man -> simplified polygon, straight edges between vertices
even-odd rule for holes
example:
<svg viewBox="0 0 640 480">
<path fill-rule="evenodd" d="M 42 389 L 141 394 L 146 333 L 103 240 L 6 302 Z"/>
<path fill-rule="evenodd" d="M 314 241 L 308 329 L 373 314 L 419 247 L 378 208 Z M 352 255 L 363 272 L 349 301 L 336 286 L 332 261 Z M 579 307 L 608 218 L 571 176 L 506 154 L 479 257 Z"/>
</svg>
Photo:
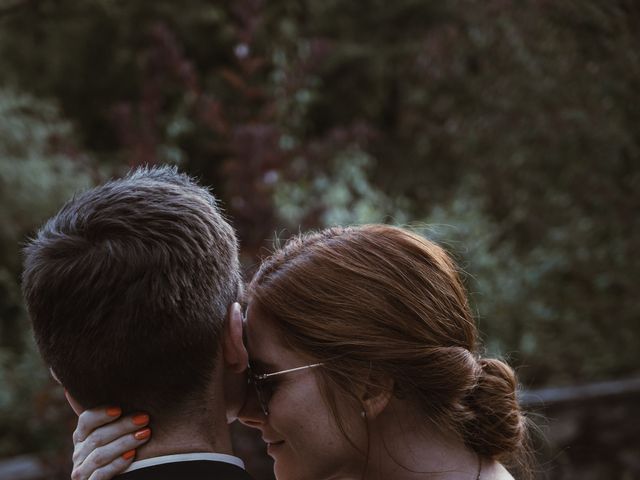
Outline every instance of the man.
<svg viewBox="0 0 640 480">
<path fill-rule="evenodd" d="M 37 344 L 44 359 L 66 391 L 69 401 L 76 413 L 99 406 L 119 405 L 124 413 L 149 412 L 154 441 L 138 449 L 136 460 L 120 478 L 129 480 L 149 478 L 248 479 L 241 460 L 232 456 L 227 419 L 234 417 L 242 402 L 247 354 L 242 343 L 242 317 L 237 302 L 241 285 L 235 232 L 221 214 L 211 193 L 171 167 L 142 169 L 75 196 L 45 224 L 25 249 L 23 289 Z"/>
</svg>

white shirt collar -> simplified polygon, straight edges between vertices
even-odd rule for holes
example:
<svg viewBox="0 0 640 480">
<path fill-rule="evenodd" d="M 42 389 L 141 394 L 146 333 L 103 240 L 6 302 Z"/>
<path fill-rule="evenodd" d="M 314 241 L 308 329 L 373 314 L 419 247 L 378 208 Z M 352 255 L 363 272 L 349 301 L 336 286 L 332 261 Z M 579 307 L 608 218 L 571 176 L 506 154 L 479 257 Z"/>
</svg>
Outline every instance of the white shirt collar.
<svg viewBox="0 0 640 480">
<path fill-rule="evenodd" d="M 244 462 L 239 458 L 231 455 L 216 453 L 189 453 L 185 454 L 177 454 L 161 456 L 135 461 L 126 469 L 124 473 L 152 466 L 170 463 L 192 461 L 212 461 L 228 463 L 239 467 L 243 469 L 245 468 Z"/>
</svg>

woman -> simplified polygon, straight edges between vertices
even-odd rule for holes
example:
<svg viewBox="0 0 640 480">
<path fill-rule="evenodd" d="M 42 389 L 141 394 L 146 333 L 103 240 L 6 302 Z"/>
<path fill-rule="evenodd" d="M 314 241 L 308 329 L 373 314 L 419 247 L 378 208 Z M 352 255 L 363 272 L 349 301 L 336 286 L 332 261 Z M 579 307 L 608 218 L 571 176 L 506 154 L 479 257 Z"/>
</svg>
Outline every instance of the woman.
<svg viewBox="0 0 640 480">
<path fill-rule="evenodd" d="M 500 360 L 480 357 L 478 333 L 456 267 L 444 250 L 418 235 L 392 226 L 373 225 L 332 229 L 293 238 L 263 263 L 247 289 L 246 335 L 255 394 L 249 397 L 239 416 L 244 424 L 261 430 L 278 480 L 369 479 L 513 479 L 501 463 L 525 464 L 527 424 L 516 399 L 516 378 L 512 369 Z M 117 429 L 125 437 L 130 434 L 129 421 L 119 421 L 102 428 Z M 113 458 L 116 444 L 97 447 L 105 453 L 96 457 Z M 520 478 L 531 475 L 525 468 Z"/>
</svg>

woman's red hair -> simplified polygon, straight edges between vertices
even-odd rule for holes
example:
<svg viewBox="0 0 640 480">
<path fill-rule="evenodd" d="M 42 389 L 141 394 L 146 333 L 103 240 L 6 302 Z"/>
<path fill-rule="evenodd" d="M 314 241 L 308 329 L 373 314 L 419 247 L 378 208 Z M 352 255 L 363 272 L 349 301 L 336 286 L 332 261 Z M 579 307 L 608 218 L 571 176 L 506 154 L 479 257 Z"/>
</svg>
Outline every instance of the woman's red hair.
<svg viewBox="0 0 640 480">
<path fill-rule="evenodd" d="M 527 423 L 516 398 L 517 379 L 512 368 L 498 359 L 480 358 L 477 328 L 469 307 L 466 293 L 454 263 L 442 248 L 421 236 L 401 228 L 384 225 L 368 225 L 356 227 L 338 227 L 294 237 L 264 262 L 249 286 L 248 299 L 273 321 L 288 347 L 324 363 L 323 374 L 329 385 L 327 396 L 333 411 L 337 412 L 334 392 L 338 389 L 349 396 L 354 384 L 370 384 L 377 378 L 393 378 L 395 395 L 415 402 L 434 425 L 454 433 L 479 455 L 511 464 L 520 462 L 526 451 Z"/>
</svg>

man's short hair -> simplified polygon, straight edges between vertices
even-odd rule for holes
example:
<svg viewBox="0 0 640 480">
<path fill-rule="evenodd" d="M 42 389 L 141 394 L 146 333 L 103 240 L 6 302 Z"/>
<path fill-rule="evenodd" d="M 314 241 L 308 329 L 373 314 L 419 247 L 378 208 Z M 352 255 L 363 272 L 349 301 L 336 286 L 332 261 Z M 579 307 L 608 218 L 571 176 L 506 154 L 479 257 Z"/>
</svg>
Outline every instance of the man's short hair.
<svg viewBox="0 0 640 480">
<path fill-rule="evenodd" d="M 36 340 L 42 356 L 68 391 L 86 408 L 109 404 L 121 405 L 126 411 L 141 408 L 153 413 L 175 411 L 184 401 L 202 398 L 213 373 L 224 322 L 229 305 L 236 300 L 240 286 L 237 240 L 233 229 L 223 217 L 212 194 L 173 167 L 140 168 L 123 177 L 77 195 L 44 225 L 25 249 L 23 289 Z"/>
</svg>

